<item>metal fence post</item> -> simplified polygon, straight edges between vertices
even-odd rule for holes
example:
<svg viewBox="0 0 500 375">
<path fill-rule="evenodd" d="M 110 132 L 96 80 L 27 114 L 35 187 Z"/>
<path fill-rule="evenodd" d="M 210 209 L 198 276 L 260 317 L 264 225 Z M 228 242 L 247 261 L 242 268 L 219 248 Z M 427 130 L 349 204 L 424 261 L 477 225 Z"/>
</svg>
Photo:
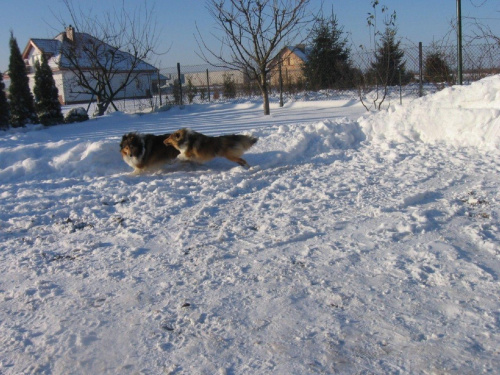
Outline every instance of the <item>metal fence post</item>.
<svg viewBox="0 0 500 375">
<path fill-rule="evenodd" d="M 182 84 L 181 80 L 181 76 L 180 63 L 177 63 L 178 81 L 179 85 L 180 97 L 180 106 L 184 105 L 183 104 Z"/>
<path fill-rule="evenodd" d="M 457 46 L 458 72 L 457 70 L 458 76 L 458 84 L 461 85 L 463 84 L 463 70 L 462 47 L 462 27 L 461 4 L 461 0 L 457 0 L 457 21 L 458 25 L 457 36 Z"/>
<path fill-rule="evenodd" d="M 207 83 L 208 100 L 210 103 L 210 86 L 209 75 L 209 71 L 207 67 L 206 71 Z"/>
<path fill-rule="evenodd" d="M 423 53 L 422 42 L 419 42 L 419 97 L 422 97 L 423 95 Z"/>
<path fill-rule="evenodd" d="M 158 87 L 159 104 L 161 108 L 162 105 L 161 88 L 160 73 L 160 72 L 161 71 L 157 70 Z"/>
</svg>

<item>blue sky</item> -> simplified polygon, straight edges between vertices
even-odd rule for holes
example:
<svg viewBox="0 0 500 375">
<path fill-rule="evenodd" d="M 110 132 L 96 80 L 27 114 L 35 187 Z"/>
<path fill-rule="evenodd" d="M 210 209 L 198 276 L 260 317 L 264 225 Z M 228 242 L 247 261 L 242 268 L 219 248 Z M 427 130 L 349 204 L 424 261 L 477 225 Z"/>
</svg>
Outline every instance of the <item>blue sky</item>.
<svg viewBox="0 0 500 375">
<path fill-rule="evenodd" d="M 152 63 L 161 68 L 174 66 L 178 61 L 183 65 L 191 65 L 204 63 L 197 54 L 198 48 L 194 35 L 196 31 L 196 24 L 209 43 L 215 42 L 210 34 L 217 31 L 203 0 L 148 0 L 148 4 L 155 4 L 158 28 L 160 32 L 160 51 L 169 51 L 165 55 L 159 56 Z M 54 15 L 61 15 L 64 19 L 67 14 L 62 0 L 0 0 L 0 71 L 7 71 L 10 52 L 8 44 L 12 29 L 22 52 L 30 38 L 52 38 L 64 29 L 61 23 Z M 452 21 L 456 15 L 456 0 L 381 0 L 380 3 L 397 12 L 398 36 L 403 39 L 403 44 L 414 45 L 421 41 L 425 45 L 448 38 L 449 43 L 455 43 L 454 34 L 450 34 Z M 323 7 L 324 15 L 330 15 L 332 11 L 337 15 L 338 22 L 348 34 L 349 40 L 355 47 L 363 45 L 369 48 L 371 43 L 370 33 L 366 20 L 368 13 L 372 11 L 370 0 L 311 0 L 310 12 L 316 12 Z M 462 0 L 462 13 L 464 17 L 474 17 L 493 28 L 496 34 L 500 36 L 500 0 Z M 123 0 L 84 0 L 82 8 L 92 8 L 95 15 L 102 9 L 107 10 L 120 6 Z M 471 23 L 464 19 L 464 33 L 472 32 Z M 139 0 L 125 0 L 126 6 L 135 6 L 143 2 Z"/>
</svg>

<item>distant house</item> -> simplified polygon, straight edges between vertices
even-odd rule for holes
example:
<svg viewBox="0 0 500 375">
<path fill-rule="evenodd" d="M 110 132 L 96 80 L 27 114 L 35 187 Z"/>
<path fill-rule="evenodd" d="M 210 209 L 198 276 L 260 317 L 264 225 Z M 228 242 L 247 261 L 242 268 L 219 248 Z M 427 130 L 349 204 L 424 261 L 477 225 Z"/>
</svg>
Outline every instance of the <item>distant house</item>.
<svg viewBox="0 0 500 375">
<path fill-rule="evenodd" d="M 241 85 L 248 84 L 250 80 L 247 75 L 240 71 L 236 70 L 220 70 L 218 71 L 213 71 L 208 73 L 208 79 L 211 86 L 222 86 L 226 78 L 229 79 L 237 85 Z M 193 72 L 185 73 L 185 77 L 186 81 L 190 81 L 195 86 L 206 86 L 207 82 L 207 76 L 206 71 L 202 72 Z"/>
<path fill-rule="evenodd" d="M 152 89 L 151 91 L 153 95 L 158 95 L 161 91 L 163 94 L 164 87 L 166 87 L 167 86 L 170 79 L 170 75 L 161 74 L 158 72 L 154 74 L 153 75 L 151 81 L 152 85 Z"/>
<path fill-rule="evenodd" d="M 250 82 L 248 75 L 238 70 L 223 69 L 215 70 L 210 70 L 207 77 L 207 70 L 205 66 L 196 65 L 194 66 L 182 66 L 181 83 L 184 85 L 190 81 L 193 86 L 198 87 L 207 87 L 207 79 L 210 86 L 223 86 L 225 78 L 228 78 L 237 85 L 244 85 Z M 172 86 L 177 79 L 178 81 L 178 74 L 176 68 L 172 68 L 169 70 L 162 70 L 163 74 L 167 76 L 167 85 Z"/>
<path fill-rule="evenodd" d="M 29 40 L 22 54 L 25 62 L 30 80 L 30 88 L 33 89 L 34 83 L 34 69 L 35 63 L 44 54 L 52 70 L 55 82 L 59 92 L 59 99 L 62 104 L 69 104 L 87 102 L 95 98 L 77 85 L 74 73 L 70 70 L 71 65 L 67 58 L 62 52 L 73 46 L 77 45 L 77 50 L 98 45 L 102 46 L 103 42 L 88 34 L 75 32 L 74 28 L 69 26 L 65 31 L 59 34 L 53 39 L 43 39 L 33 38 Z M 138 75 L 115 99 L 150 97 L 154 88 L 158 86 L 158 69 L 142 60 L 133 72 Z M 114 56 L 118 55 L 120 62 L 112 82 L 118 86 L 123 80 L 124 75 L 130 70 L 132 55 L 109 46 L 109 50 Z M 95 67 L 85 58 L 85 54 L 77 54 L 79 59 L 78 64 L 82 69 L 88 72 L 90 77 Z"/>
<path fill-rule="evenodd" d="M 8 88 L 9 88 L 10 84 L 10 75 L 9 77 L 8 72 L 4 72 L 2 73 L 0 73 L 1 74 L 2 74 L 2 78 L 5 86 L 5 93 L 8 97 L 9 93 Z"/>
<path fill-rule="evenodd" d="M 281 49 L 280 51 L 272 61 L 270 65 L 271 71 L 271 85 L 279 85 L 279 62 L 281 62 L 282 77 L 284 84 L 295 84 L 304 82 L 305 78 L 303 74 L 303 67 L 305 62 L 307 62 L 309 50 L 305 45 L 301 44 L 294 46 L 287 46 Z"/>
</svg>

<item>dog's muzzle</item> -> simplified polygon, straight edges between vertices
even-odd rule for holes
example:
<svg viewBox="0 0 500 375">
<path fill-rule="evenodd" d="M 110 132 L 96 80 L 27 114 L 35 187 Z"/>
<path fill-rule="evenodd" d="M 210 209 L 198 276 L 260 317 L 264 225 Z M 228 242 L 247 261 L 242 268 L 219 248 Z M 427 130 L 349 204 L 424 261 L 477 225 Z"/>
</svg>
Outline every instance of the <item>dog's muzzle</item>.
<svg viewBox="0 0 500 375">
<path fill-rule="evenodd" d="M 121 149 L 121 154 L 125 156 L 130 156 L 130 151 L 129 147 L 125 147 Z"/>
</svg>

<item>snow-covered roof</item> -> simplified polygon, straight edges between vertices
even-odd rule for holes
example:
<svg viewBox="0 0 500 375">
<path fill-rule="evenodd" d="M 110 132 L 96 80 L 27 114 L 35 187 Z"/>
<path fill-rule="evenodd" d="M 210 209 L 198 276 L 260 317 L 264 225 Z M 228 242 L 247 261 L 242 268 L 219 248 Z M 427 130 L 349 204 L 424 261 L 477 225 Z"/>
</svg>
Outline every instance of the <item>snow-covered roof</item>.
<svg viewBox="0 0 500 375">
<path fill-rule="evenodd" d="M 311 50 L 311 48 L 307 46 L 299 45 L 295 45 L 297 46 L 286 46 L 290 51 L 294 53 L 297 57 L 301 59 L 302 61 L 307 62 L 309 54 Z"/>
<path fill-rule="evenodd" d="M 61 42 L 57 40 L 53 39 L 38 39 L 32 38 L 31 41 L 36 47 L 44 53 L 49 54 L 53 56 L 58 54 L 61 47 Z"/>
<path fill-rule="evenodd" d="M 23 53 L 23 59 L 27 58 L 33 46 L 40 50 L 42 53 L 50 55 L 52 60 L 56 61 L 59 68 L 68 68 L 72 66 L 68 58 L 69 54 L 63 52 L 73 50 L 79 61 L 79 66 L 84 69 L 91 69 L 95 68 L 96 62 L 94 56 L 98 56 L 100 65 L 105 66 L 110 64 L 113 59 L 113 68 L 119 70 L 129 70 L 134 62 L 136 65 L 135 70 L 146 71 L 157 71 L 156 67 L 141 60 L 137 62 L 132 54 L 120 50 L 86 33 L 74 32 L 72 41 L 67 36 L 67 32 L 62 32 L 53 39 L 47 39 L 31 38 Z M 88 53 L 84 51 L 98 51 L 95 53 Z"/>
</svg>

